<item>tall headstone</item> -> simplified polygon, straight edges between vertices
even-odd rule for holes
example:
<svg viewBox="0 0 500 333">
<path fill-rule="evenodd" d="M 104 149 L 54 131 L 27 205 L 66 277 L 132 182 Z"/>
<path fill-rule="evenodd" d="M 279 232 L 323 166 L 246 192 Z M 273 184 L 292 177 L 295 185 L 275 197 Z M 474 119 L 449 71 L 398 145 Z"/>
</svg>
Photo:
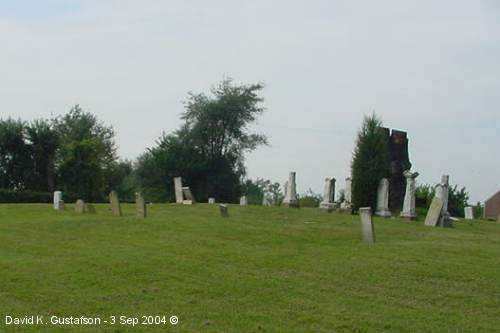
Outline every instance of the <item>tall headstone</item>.
<svg viewBox="0 0 500 333">
<path fill-rule="evenodd" d="M 114 191 L 111 191 L 109 195 L 109 199 L 111 207 L 112 213 L 115 216 L 122 216 L 121 206 L 117 192 L 113 190 Z"/>
<path fill-rule="evenodd" d="M 340 206 L 341 211 L 347 213 L 351 214 L 352 212 L 352 181 L 350 177 L 348 177 L 345 179 L 344 200 Z"/>
<path fill-rule="evenodd" d="M 60 203 L 63 199 L 62 198 L 62 192 L 60 191 L 55 191 L 53 194 L 53 206 L 54 210 L 61 210 Z"/>
<path fill-rule="evenodd" d="M 376 209 L 375 215 L 383 217 L 390 217 L 391 213 L 388 208 L 389 198 L 389 180 L 385 178 L 382 178 L 379 183 L 378 189 L 377 192 L 377 211 Z"/>
<path fill-rule="evenodd" d="M 335 183 L 336 182 L 335 178 L 331 178 L 329 177 L 325 179 L 325 183 L 324 187 L 323 198 L 322 203 L 321 201 L 319 205 L 320 209 L 325 209 L 329 211 L 333 210 L 334 208 Z"/>
<path fill-rule="evenodd" d="M 215 204 L 215 198 L 211 197 L 209 198 L 208 199 L 208 204 Z"/>
<path fill-rule="evenodd" d="M 424 224 L 428 226 L 433 226 L 433 227 L 437 226 L 441 216 L 443 206 L 443 202 L 440 197 L 435 196 L 437 197 L 434 197 L 429 208 Z"/>
<path fill-rule="evenodd" d="M 246 206 L 248 205 L 248 201 L 246 196 L 242 196 L 241 198 L 240 196 L 240 206 Z"/>
<path fill-rule="evenodd" d="M 175 193 L 176 203 L 181 204 L 183 203 L 182 178 L 180 177 L 174 177 L 174 185 Z"/>
<path fill-rule="evenodd" d="M 137 192 L 135 193 L 136 213 L 136 217 L 142 219 L 146 218 L 147 212 L 147 210 L 144 198 L 141 192 Z"/>
<path fill-rule="evenodd" d="M 452 227 L 452 220 L 450 219 L 450 215 L 448 211 L 448 206 L 449 184 L 449 175 L 443 175 L 440 183 L 435 188 L 435 197 L 440 198 L 443 203 L 440 219 L 438 225 L 441 227 Z"/>
<path fill-rule="evenodd" d="M 80 214 L 84 213 L 85 209 L 85 204 L 83 200 L 79 199 L 76 201 L 75 208 L 75 212 Z"/>
<path fill-rule="evenodd" d="M 401 217 L 407 218 L 409 219 L 413 219 L 417 216 L 416 211 L 415 199 L 416 185 L 416 179 L 420 173 L 417 172 L 413 173 L 408 170 L 403 173 L 406 179 L 406 190 L 404 200 L 403 209 L 401 213 Z"/>
<path fill-rule="evenodd" d="M 190 205 L 195 203 L 196 202 L 192 193 L 189 187 L 182 187 L 182 192 L 185 199 L 185 200 L 182 201 L 183 204 Z"/>
<path fill-rule="evenodd" d="M 473 207 L 469 206 L 468 206 L 464 208 L 464 212 L 465 218 L 466 220 L 470 220 L 474 219 L 474 214 Z"/>
<path fill-rule="evenodd" d="M 283 205 L 287 207 L 298 207 L 298 201 L 296 191 L 296 173 L 294 172 L 290 172 L 288 181 L 286 185 L 285 197 L 283 201 Z"/>
<path fill-rule="evenodd" d="M 226 218 L 229 217 L 228 210 L 227 206 L 224 204 L 220 204 L 219 207 L 220 214 L 221 216 Z"/>
<path fill-rule="evenodd" d="M 363 240 L 369 243 L 375 243 L 375 234 L 374 227 L 372 219 L 372 214 L 371 207 L 364 207 L 359 209 L 360 218 L 361 220 L 361 224 L 362 236 Z"/>
</svg>

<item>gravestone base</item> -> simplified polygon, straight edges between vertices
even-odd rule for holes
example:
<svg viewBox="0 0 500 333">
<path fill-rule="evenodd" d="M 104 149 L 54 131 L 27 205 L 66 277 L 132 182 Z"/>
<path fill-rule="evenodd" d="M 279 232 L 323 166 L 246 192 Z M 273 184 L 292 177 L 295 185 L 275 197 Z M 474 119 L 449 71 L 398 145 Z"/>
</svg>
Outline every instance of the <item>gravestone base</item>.
<svg viewBox="0 0 500 333">
<path fill-rule="evenodd" d="M 401 212 L 400 217 L 401 217 L 408 220 L 415 220 L 417 216 L 416 212 L 415 214 L 409 213 Z"/>
<path fill-rule="evenodd" d="M 334 211 L 336 207 L 335 203 L 325 202 L 321 202 L 319 206 L 320 209 L 325 211 L 330 212 Z"/>
<path fill-rule="evenodd" d="M 193 201 L 191 200 L 183 200 L 182 203 L 184 205 L 193 205 Z"/>
<path fill-rule="evenodd" d="M 375 214 L 377 216 L 384 217 L 388 218 L 386 217 L 391 217 L 392 215 L 390 211 L 388 210 L 378 210 L 380 211 L 376 211 Z"/>
</svg>

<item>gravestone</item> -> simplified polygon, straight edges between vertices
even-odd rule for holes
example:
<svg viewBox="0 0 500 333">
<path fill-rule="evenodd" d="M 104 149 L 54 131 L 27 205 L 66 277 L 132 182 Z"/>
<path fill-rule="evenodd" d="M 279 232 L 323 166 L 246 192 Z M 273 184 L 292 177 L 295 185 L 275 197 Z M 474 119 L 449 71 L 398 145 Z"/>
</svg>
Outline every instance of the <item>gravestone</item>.
<svg viewBox="0 0 500 333">
<path fill-rule="evenodd" d="M 391 211 L 398 214 L 402 209 L 405 192 L 405 178 L 403 174 L 404 170 L 410 170 L 412 165 L 409 159 L 408 144 L 408 140 L 407 133 L 403 131 L 393 129 L 392 131 L 388 128 L 381 128 L 382 131 L 387 140 L 389 154 L 387 164 L 387 170 L 390 176 L 389 179 L 390 186 L 389 191 L 389 204 L 388 206 Z"/>
<path fill-rule="evenodd" d="M 183 199 L 182 182 L 182 178 L 180 177 L 174 177 L 174 184 L 176 203 L 179 203 L 177 204 L 183 203 Z"/>
<path fill-rule="evenodd" d="M 298 201 L 296 191 L 296 173 L 294 172 L 290 172 L 289 174 L 289 178 L 286 184 L 285 197 L 283 201 L 283 205 L 287 207 L 298 207 Z"/>
<path fill-rule="evenodd" d="M 336 180 L 332 177 L 333 178 L 327 177 L 329 178 L 325 178 L 325 183 L 324 188 L 323 199 L 321 203 L 320 201 L 319 208 L 324 210 L 331 211 L 334 209 L 335 184 Z"/>
<path fill-rule="evenodd" d="M 474 219 L 474 216 L 473 207 L 469 206 L 464 208 L 464 212 L 465 218 L 466 220 L 470 220 Z"/>
<path fill-rule="evenodd" d="M 340 211 L 345 213 L 352 214 L 352 181 L 350 177 L 348 177 L 345 179 L 344 200 L 340 206 Z"/>
<path fill-rule="evenodd" d="M 415 201 L 416 183 L 416 179 L 420 173 L 417 172 L 413 173 L 408 170 L 403 173 L 406 179 L 406 189 L 403 206 L 403 209 L 401 213 L 401 217 L 412 219 L 416 218 L 417 214 L 416 213 Z"/>
<path fill-rule="evenodd" d="M 59 210 L 60 210 L 64 211 L 65 209 L 65 204 L 63 200 L 60 200 L 59 203 Z"/>
<path fill-rule="evenodd" d="M 383 217 L 390 217 L 391 213 L 388 208 L 389 200 L 389 183 L 388 179 L 384 178 L 382 178 L 379 183 L 378 189 L 377 192 L 377 211 L 376 209 L 375 215 Z"/>
<path fill-rule="evenodd" d="M 137 192 L 135 193 L 136 213 L 136 217 L 140 219 L 142 219 L 146 218 L 147 212 L 147 210 L 144 198 L 141 192 Z"/>
<path fill-rule="evenodd" d="M 186 205 L 191 205 L 195 203 L 196 202 L 192 193 L 189 187 L 182 187 L 182 192 L 185 199 L 181 202 Z"/>
<path fill-rule="evenodd" d="M 89 203 L 84 203 L 84 213 L 91 214 L 96 214 L 96 210 L 94 206 L 95 205 L 93 205 Z"/>
<path fill-rule="evenodd" d="M 76 202 L 75 207 L 75 212 L 80 214 L 84 213 L 85 205 L 84 201 L 80 199 L 79 198 Z"/>
<path fill-rule="evenodd" d="M 240 206 L 246 206 L 248 205 L 248 201 L 246 196 L 242 196 L 241 198 L 240 196 Z"/>
<path fill-rule="evenodd" d="M 361 224 L 362 236 L 363 240 L 369 243 L 375 243 L 375 234 L 374 227 L 372 219 L 372 214 L 371 207 L 363 207 L 359 209 L 360 218 L 361 220 Z"/>
<path fill-rule="evenodd" d="M 209 198 L 208 199 L 208 204 L 215 204 L 215 198 L 211 197 Z"/>
<path fill-rule="evenodd" d="M 113 190 L 114 191 L 111 191 L 109 195 L 109 199 L 111 207 L 112 213 L 115 216 L 122 216 L 121 206 L 117 192 Z"/>
<path fill-rule="evenodd" d="M 224 204 L 220 204 L 219 207 L 220 214 L 221 216 L 226 218 L 229 217 L 228 213 L 228 209 L 226 205 Z"/>
<path fill-rule="evenodd" d="M 441 216 L 443 206 L 443 202 L 441 198 L 439 197 L 434 197 L 429 208 L 424 224 L 428 226 L 433 226 L 433 227 L 437 226 Z"/>
<path fill-rule="evenodd" d="M 54 210 L 61 210 L 60 204 L 63 199 L 62 200 L 62 195 L 63 195 L 61 191 L 55 191 L 53 194 L 53 206 Z"/>
</svg>

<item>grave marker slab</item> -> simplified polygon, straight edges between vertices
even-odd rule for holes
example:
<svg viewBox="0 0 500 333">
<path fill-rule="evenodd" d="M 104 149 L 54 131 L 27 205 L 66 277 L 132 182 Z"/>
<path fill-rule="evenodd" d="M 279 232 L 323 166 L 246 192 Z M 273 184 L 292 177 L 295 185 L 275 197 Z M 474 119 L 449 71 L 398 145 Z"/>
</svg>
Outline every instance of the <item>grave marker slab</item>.
<svg viewBox="0 0 500 333">
<path fill-rule="evenodd" d="M 226 205 L 224 204 L 220 204 L 219 207 L 220 214 L 221 216 L 226 218 L 229 217 L 228 213 L 228 209 Z"/>
<path fill-rule="evenodd" d="M 474 219 L 474 216 L 473 207 L 469 206 L 464 208 L 464 212 L 465 218 L 466 220 L 470 220 Z"/>
<path fill-rule="evenodd" d="M 78 213 L 82 214 L 84 213 L 85 205 L 84 201 L 80 199 L 79 198 L 76 202 L 75 207 L 75 212 Z"/>
<path fill-rule="evenodd" d="M 121 206 L 120 203 L 118 195 L 116 191 L 111 191 L 109 195 L 109 198 L 111 206 L 112 214 L 115 216 L 122 216 Z"/>
<path fill-rule="evenodd" d="M 375 243 L 375 234 L 373 222 L 372 217 L 372 212 L 371 207 L 363 207 L 359 209 L 359 212 L 361 221 L 361 225 L 362 235 L 363 240 L 369 243 Z"/>
<path fill-rule="evenodd" d="M 438 223 L 440 219 L 441 214 L 443 207 L 443 201 L 438 197 L 434 197 L 429 208 L 424 224 L 428 226 L 432 226 L 435 227 Z"/>
<path fill-rule="evenodd" d="M 180 177 L 174 177 L 174 185 L 175 191 L 176 203 L 180 204 L 181 203 L 183 202 L 182 180 L 182 178 Z"/>
<path fill-rule="evenodd" d="M 241 198 L 240 196 L 240 206 L 246 206 L 248 205 L 248 201 L 246 196 L 242 196 Z"/>
<path fill-rule="evenodd" d="M 60 203 L 63 199 L 62 200 L 62 195 L 63 195 L 61 191 L 55 191 L 53 194 L 53 206 L 54 210 L 61 210 Z"/>
<path fill-rule="evenodd" d="M 147 210 L 144 198 L 141 192 L 137 192 L 135 193 L 136 211 L 136 217 L 140 219 L 142 219 L 146 218 L 147 212 Z"/>
</svg>

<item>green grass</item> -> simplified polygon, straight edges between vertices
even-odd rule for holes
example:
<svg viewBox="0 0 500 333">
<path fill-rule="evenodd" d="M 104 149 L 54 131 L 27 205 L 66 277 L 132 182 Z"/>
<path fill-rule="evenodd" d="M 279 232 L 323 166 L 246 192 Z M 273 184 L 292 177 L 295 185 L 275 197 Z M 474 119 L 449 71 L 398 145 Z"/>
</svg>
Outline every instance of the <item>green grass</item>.
<svg viewBox="0 0 500 333">
<path fill-rule="evenodd" d="M 0 332 L 335 332 L 500 332 L 500 225 L 493 222 L 456 222 L 453 229 L 428 228 L 421 221 L 409 222 L 398 219 L 375 219 L 377 243 L 369 246 L 360 240 L 359 217 L 325 213 L 315 209 L 297 209 L 229 206 L 230 219 L 221 218 L 215 205 L 182 206 L 161 204 L 150 206 L 147 220 L 135 220 L 133 205 L 123 205 L 124 217 L 112 217 L 107 205 L 96 205 L 98 215 L 76 215 L 69 204 L 66 212 L 54 212 L 50 205 L 27 205 L 0 205 Z M 108 316 L 178 315 L 179 325 L 131 327 L 123 325 L 79 326 L 5 326 L 4 315 L 19 316 L 31 315 L 98 316 L 104 319 Z"/>
</svg>

